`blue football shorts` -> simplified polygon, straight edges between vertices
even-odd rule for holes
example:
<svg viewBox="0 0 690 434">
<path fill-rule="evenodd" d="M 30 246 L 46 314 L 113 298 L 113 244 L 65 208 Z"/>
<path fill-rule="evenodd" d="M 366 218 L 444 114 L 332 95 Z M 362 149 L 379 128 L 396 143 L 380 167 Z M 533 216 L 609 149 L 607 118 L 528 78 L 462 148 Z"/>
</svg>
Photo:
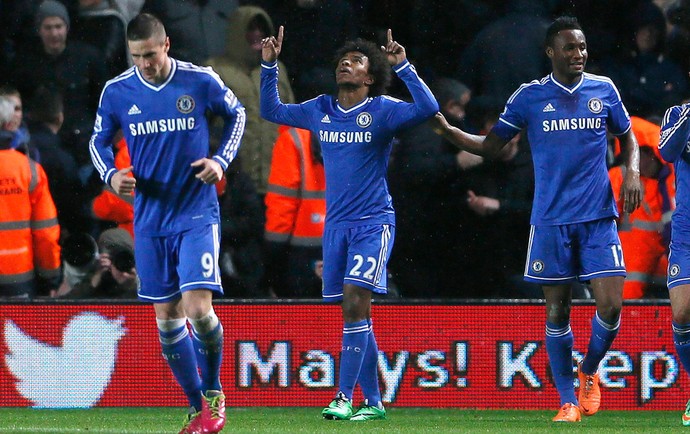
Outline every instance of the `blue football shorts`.
<svg viewBox="0 0 690 434">
<path fill-rule="evenodd" d="M 686 285 L 690 284 L 690 245 L 686 243 L 680 243 L 676 241 L 672 241 L 670 245 L 670 251 L 668 259 L 667 282 L 668 289 L 681 285 Z"/>
<path fill-rule="evenodd" d="M 218 224 L 211 224 L 201 227 L 190 229 L 174 235 L 153 237 L 137 234 L 135 238 L 135 260 L 140 282 L 138 292 L 139 298 L 145 301 L 160 303 L 168 302 L 179 298 L 184 291 L 199 289 L 206 289 L 223 294 L 218 263 L 220 237 Z"/>
<path fill-rule="evenodd" d="M 380 224 L 338 229 L 325 229 L 323 236 L 323 284 L 322 295 L 325 302 L 341 302 L 343 297 L 343 286 L 346 282 L 381 294 L 387 293 L 387 273 L 386 266 L 391 253 L 395 235 L 395 227 L 389 224 Z"/>
<path fill-rule="evenodd" d="M 626 276 L 624 259 L 615 219 L 608 218 L 589 222 L 552 226 L 531 226 L 524 280 L 538 284 L 553 285 L 575 281 L 588 281 L 595 278 L 615 276 Z"/>
</svg>

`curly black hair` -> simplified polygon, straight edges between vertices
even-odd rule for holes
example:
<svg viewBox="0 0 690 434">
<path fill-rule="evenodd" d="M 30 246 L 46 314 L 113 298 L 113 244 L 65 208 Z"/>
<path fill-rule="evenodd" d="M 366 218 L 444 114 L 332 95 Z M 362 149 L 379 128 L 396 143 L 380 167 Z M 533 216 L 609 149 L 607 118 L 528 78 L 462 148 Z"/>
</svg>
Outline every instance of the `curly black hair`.
<svg viewBox="0 0 690 434">
<path fill-rule="evenodd" d="M 346 42 L 342 47 L 337 50 L 333 62 L 335 70 L 338 66 L 339 62 L 346 53 L 353 52 L 359 52 L 367 56 L 369 63 L 368 73 L 373 76 L 374 82 L 370 87 L 369 96 L 376 96 L 384 94 L 391 81 L 391 68 L 386 55 L 377 45 L 370 41 L 359 38 L 358 39 Z"/>
</svg>

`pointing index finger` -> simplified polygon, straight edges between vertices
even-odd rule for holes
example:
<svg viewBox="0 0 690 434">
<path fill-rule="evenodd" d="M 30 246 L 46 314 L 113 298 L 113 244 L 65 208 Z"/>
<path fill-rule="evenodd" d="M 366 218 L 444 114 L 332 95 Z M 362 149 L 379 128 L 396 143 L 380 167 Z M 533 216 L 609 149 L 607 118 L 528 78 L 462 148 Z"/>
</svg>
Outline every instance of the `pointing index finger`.
<svg viewBox="0 0 690 434">
<path fill-rule="evenodd" d="M 284 27 L 281 25 L 278 30 L 278 34 L 277 38 L 278 44 L 282 44 L 284 31 Z"/>
<path fill-rule="evenodd" d="M 393 40 L 392 35 L 392 31 L 393 30 L 389 29 L 387 31 L 387 42 L 390 44 Z"/>
</svg>

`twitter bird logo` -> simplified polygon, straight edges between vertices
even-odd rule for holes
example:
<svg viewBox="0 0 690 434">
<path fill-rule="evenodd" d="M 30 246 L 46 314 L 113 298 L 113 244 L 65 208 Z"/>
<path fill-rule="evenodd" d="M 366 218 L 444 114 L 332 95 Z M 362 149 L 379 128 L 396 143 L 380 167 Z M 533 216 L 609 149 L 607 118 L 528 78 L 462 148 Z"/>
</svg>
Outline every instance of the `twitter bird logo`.
<svg viewBox="0 0 690 434">
<path fill-rule="evenodd" d="M 5 356 L 5 363 L 11 373 L 17 380 L 16 389 L 24 397 L 33 402 L 34 407 L 49 408 L 86 408 L 94 406 L 99 400 L 110 381 L 114 369 L 119 341 L 127 332 L 123 326 L 124 318 L 109 319 L 94 312 L 82 312 L 70 319 L 63 331 L 62 346 L 53 346 L 28 335 L 11 320 L 6 320 L 4 326 L 5 343 L 9 351 Z"/>
</svg>

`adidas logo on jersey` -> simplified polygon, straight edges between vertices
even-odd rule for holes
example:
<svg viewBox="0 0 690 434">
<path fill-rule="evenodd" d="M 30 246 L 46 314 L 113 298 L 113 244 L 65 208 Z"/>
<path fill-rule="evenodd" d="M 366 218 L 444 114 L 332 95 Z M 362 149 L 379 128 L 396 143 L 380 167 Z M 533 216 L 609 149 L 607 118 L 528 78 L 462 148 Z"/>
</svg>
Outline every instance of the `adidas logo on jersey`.
<svg viewBox="0 0 690 434">
<path fill-rule="evenodd" d="M 553 107 L 551 103 L 549 103 L 544 107 L 543 112 L 555 112 L 555 108 Z"/>
<path fill-rule="evenodd" d="M 128 115 L 132 115 L 141 114 L 141 110 L 138 108 L 136 104 L 135 104 L 129 109 L 128 114 Z"/>
<path fill-rule="evenodd" d="M 331 121 L 328 115 L 326 114 L 321 120 L 322 123 L 331 123 Z"/>
</svg>

